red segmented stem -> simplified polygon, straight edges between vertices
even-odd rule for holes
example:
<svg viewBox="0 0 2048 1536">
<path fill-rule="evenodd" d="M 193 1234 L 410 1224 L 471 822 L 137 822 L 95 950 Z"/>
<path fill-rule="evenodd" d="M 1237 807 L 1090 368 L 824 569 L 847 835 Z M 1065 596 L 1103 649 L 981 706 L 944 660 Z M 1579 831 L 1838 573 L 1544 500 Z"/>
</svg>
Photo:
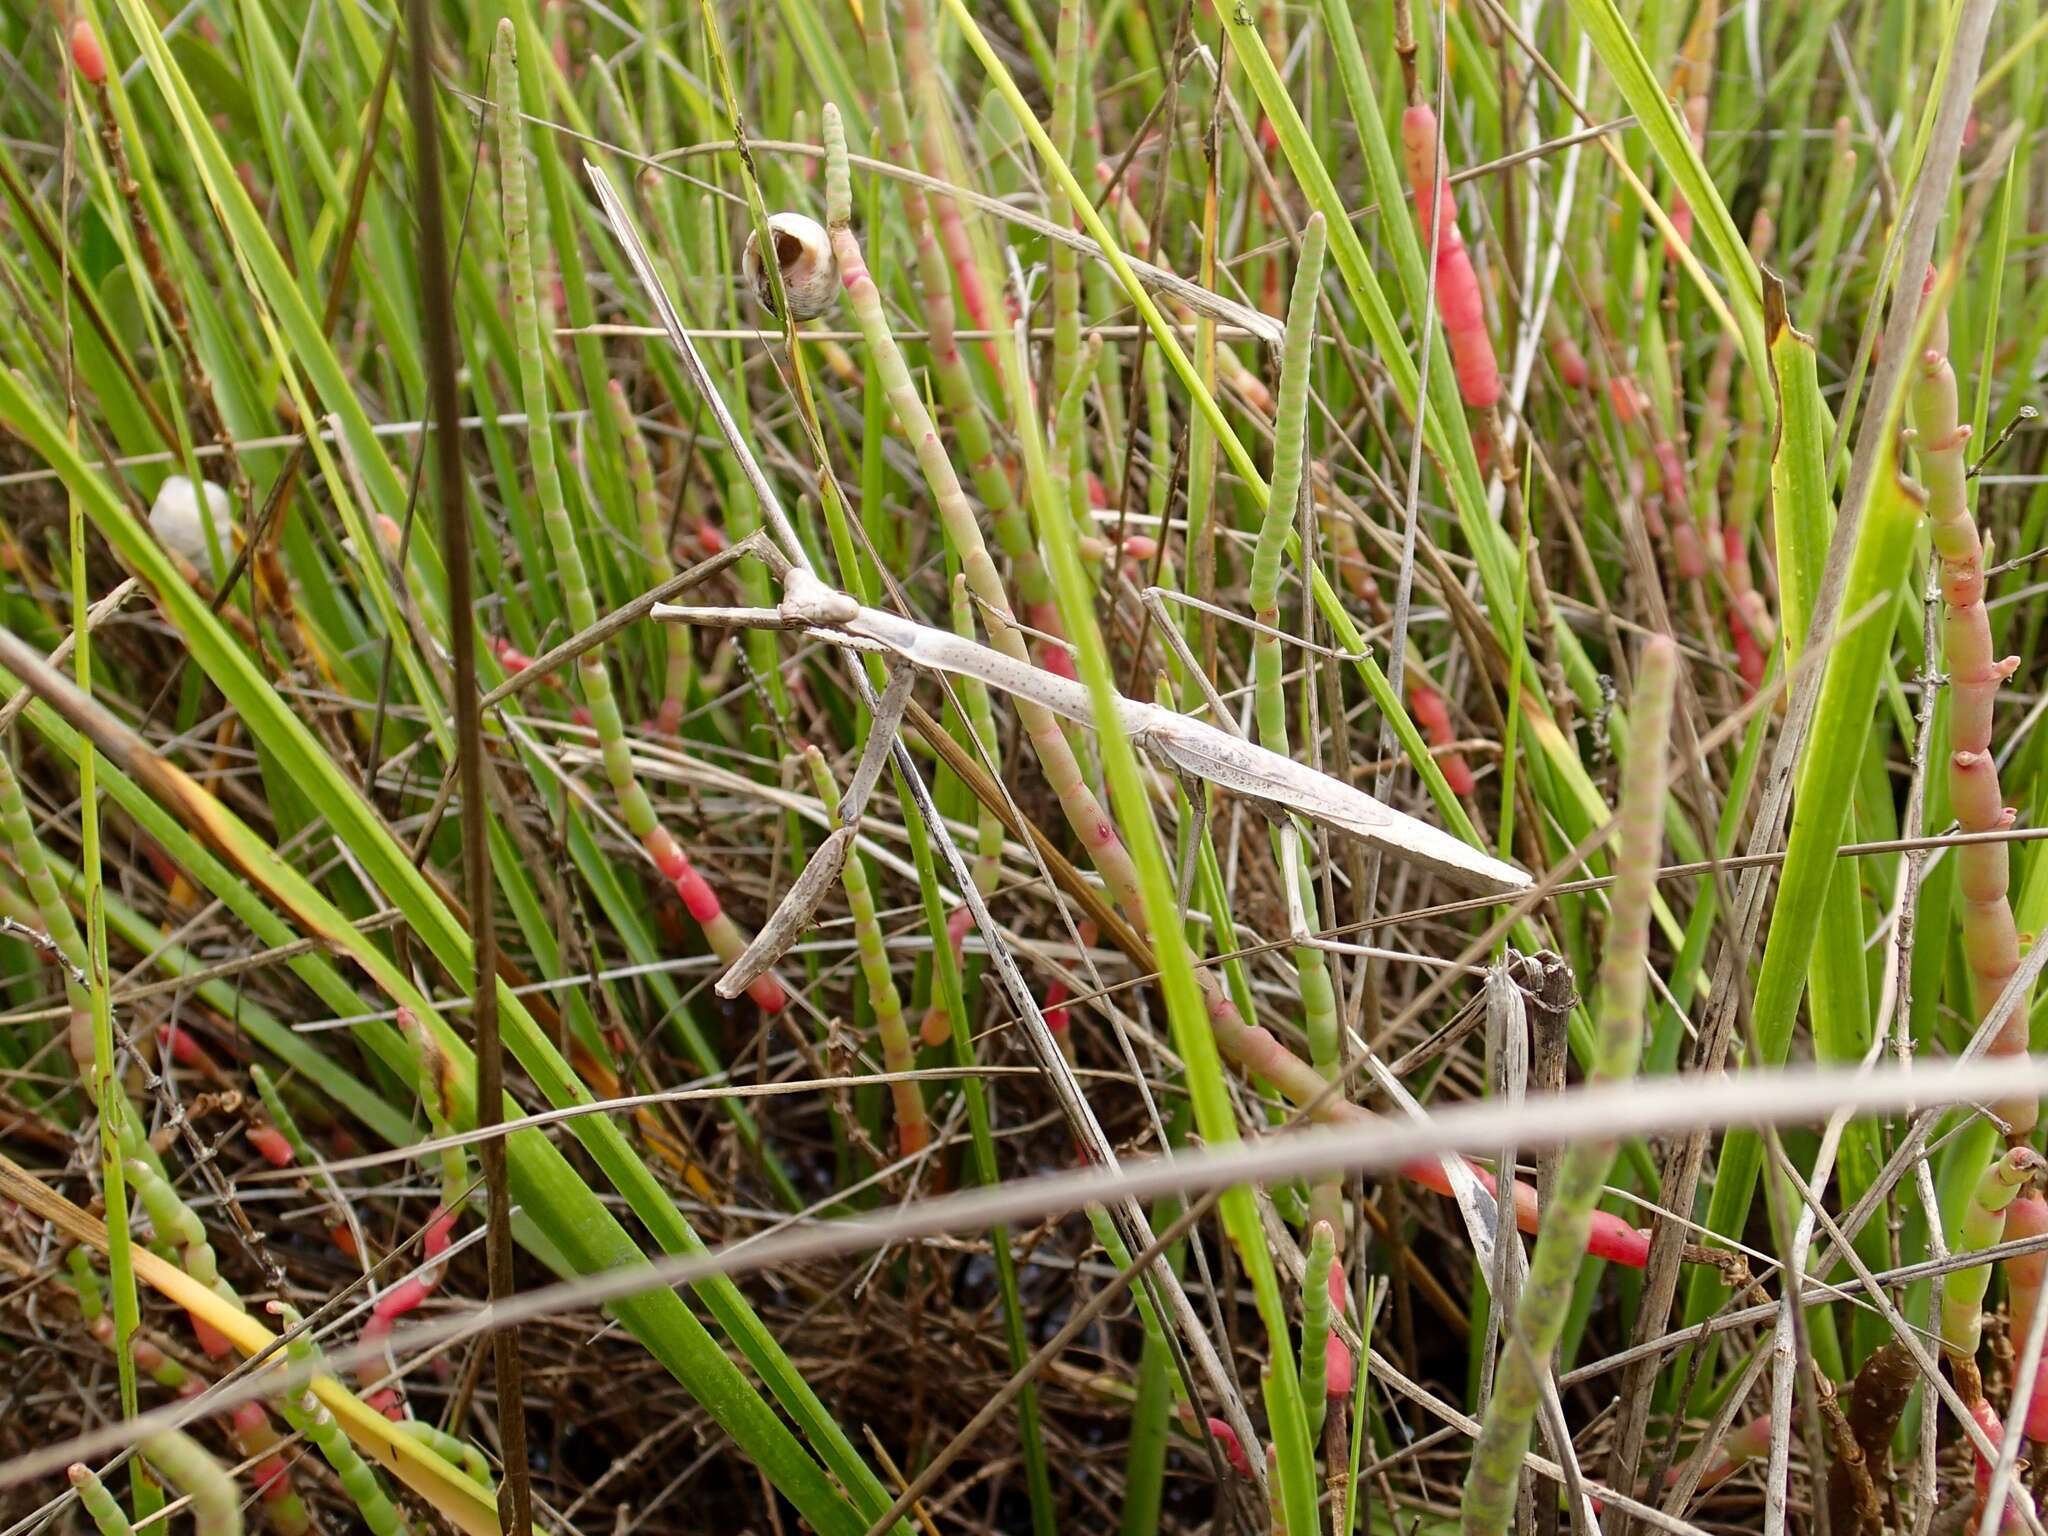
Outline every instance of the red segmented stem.
<svg viewBox="0 0 2048 1536">
<path fill-rule="evenodd" d="M 1499 371 L 1487 324 L 1480 285 L 1459 227 L 1454 197 L 1449 187 L 1436 115 L 1427 105 L 1410 106 L 1401 118 L 1404 153 L 1425 241 L 1434 240 L 1437 305 L 1465 405 L 1481 411 L 1497 405 L 1501 396 Z"/>
<path fill-rule="evenodd" d="M 1314 1107 L 1312 1117 L 1321 1124 L 1370 1124 L 1376 1118 L 1365 1108 L 1325 1095 L 1326 1080 L 1262 1026 L 1245 1024 L 1235 1008 L 1219 991 L 1204 990 L 1211 1026 L 1223 1055 L 1239 1068 L 1274 1085 L 1292 1104 Z M 1649 1233 L 1633 1228 L 1612 1212 L 1593 1210 L 1586 1252 L 1639 1269 L 1648 1264 Z M 1450 1179 L 1438 1158 L 1413 1160 L 1399 1168 L 1402 1176 L 1445 1197 L 1452 1194 Z M 1534 1187 L 1520 1180 L 1515 1183 L 1514 1204 L 1518 1229 L 1533 1235 L 1540 1225 L 1538 1201 Z M 1490 1193 L 1497 1188 L 1492 1172 L 1467 1160 L 1475 1176 Z"/>
<path fill-rule="evenodd" d="M 391 1336 L 400 1318 L 417 1309 L 437 1288 L 443 1273 L 442 1261 L 450 1246 L 453 1227 L 459 1212 L 438 1204 L 428 1219 L 422 1237 L 423 1262 L 418 1271 L 380 1294 L 362 1331 L 360 1343 L 374 1346 Z M 387 1388 L 364 1399 L 373 1407 L 394 1420 L 402 1417 L 397 1391 Z M 367 1385 L 382 1377 L 383 1369 L 375 1359 L 366 1361 L 360 1369 L 360 1379 Z"/>
<path fill-rule="evenodd" d="M 2009 1337 L 2021 1346 L 2029 1335 L 2034 1309 L 2040 1305 L 2044 1281 L 2048 1281 L 2048 1251 L 2018 1255 L 2003 1262 L 2010 1303 Z M 2007 1209 L 2004 1236 L 2007 1241 L 2048 1236 L 2048 1200 L 2030 1192 L 2014 1200 Z M 2024 1415 L 2027 1437 L 2037 1442 L 2048 1442 L 2048 1358 L 2042 1359 Z"/>
<path fill-rule="evenodd" d="M 263 1125 L 251 1126 L 246 1134 L 249 1141 L 263 1159 L 273 1167 L 282 1169 L 292 1166 L 294 1159 L 293 1150 L 288 1139 L 275 1127 Z"/>
<path fill-rule="evenodd" d="M 1675 261 L 1681 248 L 1689 247 L 1695 222 L 1694 211 L 1682 191 L 1673 187 L 1668 215 L 1676 240 L 1667 242 L 1667 254 Z M 1704 147 L 1705 127 L 1708 104 L 1706 97 L 1702 94 L 1689 97 L 1685 102 L 1683 114 L 1689 137 L 1696 151 Z"/>
<path fill-rule="evenodd" d="M 2019 1532 L 2028 1528 L 2026 1513 L 2033 1510 L 2033 1500 L 2020 1478 L 2015 1475 L 2008 1479 L 2004 1509 L 2000 1512 L 1999 1527 L 2002 1532 Z M 2004 1434 L 2002 1419 L 1982 1396 L 1968 1405 L 1973 1419 L 1993 1445 L 2000 1444 Z M 1981 1518 L 1985 1501 L 1989 1495 L 1993 1468 L 1979 1450 L 1973 1457 L 1973 1481 L 1977 1497 L 1977 1515 Z"/>
<path fill-rule="evenodd" d="M 951 1026 L 949 1012 L 943 1004 L 935 1001 L 921 1021 L 920 1033 L 923 1043 L 930 1048 L 942 1045 L 950 1038 Z M 948 943 L 956 969 L 961 965 L 965 938 L 973 925 L 972 912 L 963 904 L 953 909 L 946 921 Z M 981 893 L 985 896 L 990 892 L 986 890 Z"/>
<path fill-rule="evenodd" d="M 664 826 L 657 824 L 641 834 L 641 840 L 663 878 L 670 883 L 690 916 L 699 926 L 713 952 L 728 965 L 736 961 L 748 947 L 745 935 L 723 910 L 719 897 Z M 787 1005 L 787 992 L 772 972 L 759 977 L 747 988 L 748 994 L 763 1010 L 774 1014 Z"/>
<path fill-rule="evenodd" d="M 216 1076 L 220 1074 L 219 1068 L 193 1034 L 182 1026 L 172 1024 L 158 1027 L 158 1039 L 160 1046 L 177 1065 Z"/>
<path fill-rule="evenodd" d="M 1250 1463 L 1235 1430 L 1221 1417 L 1205 1416 L 1205 1422 L 1209 1433 L 1219 1445 L 1229 1466 L 1238 1476 L 1248 1479 L 1252 1476 Z M 1179 1415 L 1183 1421 L 1190 1424 L 1194 1423 L 1194 1411 L 1184 1401 L 1179 1407 Z"/>
<path fill-rule="evenodd" d="M 104 50 L 90 22 L 81 16 L 73 25 L 69 40 L 74 65 L 90 85 L 103 86 L 107 77 L 107 68 Z"/>
<path fill-rule="evenodd" d="M 260 1402 L 248 1402 L 235 1409 L 231 1421 L 234 1438 L 244 1457 L 253 1460 L 248 1471 L 264 1503 L 267 1523 L 282 1536 L 295 1536 L 311 1526 L 303 1504 L 294 1491 L 288 1465 L 277 1449 L 282 1440 Z"/>
<path fill-rule="evenodd" d="M 1459 797 L 1469 797 L 1476 790 L 1476 780 L 1469 765 L 1460 752 L 1451 749 L 1456 737 L 1445 700 L 1440 692 L 1425 678 L 1417 675 L 1412 664 L 1403 680 L 1410 714 L 1430 745 L 1448 785 Z"/>
</svg>

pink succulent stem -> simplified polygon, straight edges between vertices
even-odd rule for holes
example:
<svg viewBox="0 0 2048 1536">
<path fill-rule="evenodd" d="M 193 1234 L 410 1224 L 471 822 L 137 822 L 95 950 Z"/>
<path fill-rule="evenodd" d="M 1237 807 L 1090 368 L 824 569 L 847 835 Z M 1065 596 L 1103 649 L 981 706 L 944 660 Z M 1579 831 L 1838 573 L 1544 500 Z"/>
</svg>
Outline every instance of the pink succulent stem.
<svg viewBox="0 0 2048 1536">
<path fill-rule="evenodd" d="M 1349 1398 L 1356 1382 L 1354 1355 L 1333 1327 L 1329 1332 L 1326 1347 L 1325 1381 L 1327 1395 L 1332 1398 Z M 1333 1261 L 1328 1279 L 1328 1294 L 1333 1313 L 1340 1316 L 1348 1314 L 1349 1295 L 1342 1258 Z"/>
<path fill-rule="evenodd" d="M 1434 111 L 1426 105 L 1409 106 L 1402 118 L 1403 149 L 1425 242 L 1434 242 L 1437 305 L 1465 405 L 1475 410 L 1488 410 L 1498 404 L 1501 394 L 1499 370 L 1487 325 L 1481 288 L 1459 227 L 1455 202 L 1447 181 L 1448 168 Z"/>
<path fill-rule="evenodd" d="M 310 1529 L 310 1521 L 304 1505 L 293 1488 L 289 1467 L 277 1448 L 282 1441 L 261 1403 L 247 1401 L 235 1410 L 230 1419 L 234 1438 L 244 1457 L 254 1459 L 248 1471 L 264 1505 L 267 1523 L 281 1536 L 295 1536 Z"/>
<path fill-rule="evenodd" d="M 438 1205 L 425 1224 L 422 1240 L 423 1262 L 416 1272 L 379 1295 L 360 1337 L 363 1345 L 378 1345 L 391 1336 L 401 1318 L 418 1308 L 437 1289 L 443 1274 L 442 1262 L 451 1244 L 452 1230 L 459 1212 Z M 394 1420 L 402 1416 L 396 1389 L 385 1388 L 364 1399 L 373 1407 Z M 382 1377 L 382 1366 L 374 1359 L 361 1366 L 361 1378 L 366 1385 Z"/>
<path fill-rule="evenodd" d="M 1214 1416 L 1204 1416 L 1208 1432 L 1217 1441 L 1230 1468 L 1239 1476 L 1248 1480 L 1252 1477 L 1251 1465 L 1236 1432 L 1224 1419 Z M 1182 1422 L 1192 1426 L 1196 1416 L 1190 1405 L 1183 1401 L 1178 1407 L 1177 1413 Z"/>
<path fill-rule="evenodd" d="M 1953 811 L 1963 833 L 1986 833 L 2010 827 L 2016 813 L 2004 805 L 1992 744 L 1993 712 L 1998 690 L 2020 665 L 2017 657 L 1995 658 L 1985 602 L 1984 548 L 1968 500 L 1966 452 L 1971 428 L 1960 420 L 1957 380 L 1949 359 L 1946 311 L 1934 315 L 1923 352 L 1910 380 L 1908 399 L 1927 504 L 1933 550 L 1941 565 L 1944 657 L 1951 683 L 1949 786 Z M 2019 940 L 2009 900 L 2009 852 L 2003 842 L 1965 844 L 1955 849 L 1963 947 L 1972 978 L 1975 1018 L 1983 1020 L 2019 966 Z M 2030 1008 L 2023 997 L 1989 1045 L 1993 1055 L 2018 1056 L 2027 1052 Z M 1992 1106 L 2016 1139 L 2030 1134 L 2038 1118 L 2038 1102 L 2015 1097 Z M 1933 303 L 1934 272 L 1929 270 L 1922 303 Z"/>
<path fill-rule="evenodd" d="M 2040 1305 L 2044 1282 L 2048 1277 L 2048 1251 L 2040 1251 L 2005 1259 L 2004 1268 L 2010 1303 L 2010 1322 L 2008 1333 L 2016 1350 L 2022 1348 L 2029 1334 L 2035 1309 Z M 2031 1192 L 2016 1198 L 2007 1209 L 2004 1236 L 2007 1241 L 2048 1235 L 2048 1201 Z M 2041 1360 L 2024 1414 L 2028 1438 L 2038 1443 L 2048 1443 L 2048 1357 Z M 2044 1343 L 2044 1356 L 2048 1356 L 2048 1343 Z"/>
<path fill-rule="evenodd" d="M 75 67 L 88 83 L 95 86 L 103 85 L 107 77 L 107 66 L 103 48 L 89 20 L 81 17 L 74 22 L 70 35 L 70 47 Z"/>
<path fill-rule="evenodd" d="M 295 1155 L 288 1139 L 275 1126 L 257 1125 L 249 1128 L 246 1134 L 250 1143 L 264 1160 L 275 1168 L 287 1168 L 293 1165 Z"/>
<path fill-rule="evenodd" d="M 2031 1511 L 2034 1501 L 2017 1474 L 2008 1479 L 2005 1506 L 2000 1515 L 1999 1529 L 2003 1532 L 2018 1532 L 2027 1529 L 2026 1511 Z M 1993 1445 L 2000 1444 L 2005 1433 L 1998 1413 L 1980 1396 L 1970 1407 L 1972 1417 Z M 1993 1468 L 1980 1451 L 1973 1456 L 1973 1481 L 1977 1496 L 1977 1509 L 1980 1517 L 1989 1494 Z"/>
<path fill-rule="evenodd" d="M 1720 1458 L 1702 1474 L 1697 1485 L 1697 1491 L 1703 1492 L 1726 1480 L 1744 1466 L 1768 1454 L 1772 1437 L 1773 1419 L 1767 1414 L 1758 1416 L 1735 1430 L 1722 1440 Z M 1684 1474 L 1684 1468 L 1675 1466 L 1666 1471 L 1666 1486 L 1675 1486 Z"/>
<path fill-rule="evenodd" d="M 1552 360 L 1560 382 L 1567 389 L 1583 393 L 1588 387 L 1590 379 L 1590 368 L 1584 355 L 1571 336 L 1561 331 L 1552 338 L 1550 345 Z"/>
</svg>

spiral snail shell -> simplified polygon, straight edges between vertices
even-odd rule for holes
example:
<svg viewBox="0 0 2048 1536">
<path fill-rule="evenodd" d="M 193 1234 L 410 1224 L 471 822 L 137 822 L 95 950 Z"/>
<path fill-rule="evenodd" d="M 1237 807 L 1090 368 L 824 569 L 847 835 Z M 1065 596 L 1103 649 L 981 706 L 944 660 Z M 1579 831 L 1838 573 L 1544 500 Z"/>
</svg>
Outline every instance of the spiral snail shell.
<svg viewBox="0 0 2048 1536">
<path fill-rule="evenodd" d="M 814 219 L 794 212 L 778 212 L 769 217 L 768 227 L 783 286 L 793 315 L 799 320 L 813 319 L 830 311 L 837 301 L 839 285 L 836 263 L 826 229 Z M 743 273 L 760 303 L 773 314 L 776 310 L 773 280 L 762 262 L 757 231 L 749 236 L 742 256 Z"/>
</svg>

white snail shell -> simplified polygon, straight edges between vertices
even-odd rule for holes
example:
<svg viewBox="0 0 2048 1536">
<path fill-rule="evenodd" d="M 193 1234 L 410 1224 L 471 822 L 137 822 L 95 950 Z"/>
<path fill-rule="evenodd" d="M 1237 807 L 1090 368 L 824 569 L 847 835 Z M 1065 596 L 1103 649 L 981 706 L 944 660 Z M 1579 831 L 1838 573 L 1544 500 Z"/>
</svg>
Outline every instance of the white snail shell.
<svg viewBox="0 0 2048 1536">
<path fill-rule="evenodd" d="M 220 486 L 209 481 L 194 482 L 181 474 L 166 477 L 150 509 L 148 521 L 161 543 L 202 572 L 217 580 L 223 572 L 214 564 L 214 544 L 209 542 L 208 521 L 222 561 L 231 560 L 237 543 L 228 493 Z"/>
<path fill-rule="evenodd" d="M 827 230 L 813 218 L 793 212 L 777 212 L 767 222 L 784 290 L 795 318 L 809 320 L 829 312 L 837 302 L 839 285 L 836 263 Z M 746 278 L 763 308 L 775 312 L 773 283 L 762 262 L 757 233 L 750 234 L 743 252 L 742 266 Z"/>
</svg>

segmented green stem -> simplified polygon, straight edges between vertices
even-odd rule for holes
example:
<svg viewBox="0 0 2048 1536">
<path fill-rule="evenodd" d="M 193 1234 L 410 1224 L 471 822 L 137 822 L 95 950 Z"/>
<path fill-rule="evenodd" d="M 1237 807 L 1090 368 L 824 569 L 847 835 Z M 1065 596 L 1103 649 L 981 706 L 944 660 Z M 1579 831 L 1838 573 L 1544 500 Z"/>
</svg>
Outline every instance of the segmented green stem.
<svg viewBox="0 0 2048 1536">
<path fill-rule="evenodd" d="M 499 23 L 493 77 L 494 109 L 512 310 L 535 493 L 561 585 L 570 629 L 582 632 L 597 623 L 597 609 L 563 491 L 551 423 L 542 317 L 536 305 L 515 28 L 509 18 Z M 749 940 L 660 821 L 633 768 L 630 749 L 600 646 L 591 648 L 578 659 L 578 677 L 600 748 L 605 773 L 629 831 L 642 843 L 721 959 L 730 965 L 744 953 Z M 748 992 L 765 1012 L 778 1012 L 788 999 L 773 973 L 760 977 Z"/>
<path fill-rule="evenodd" d="M 82 1503 L 102 1536 L 134 1536 L 134 1528 L 115 1498 L 95 1473 L 83 1463 L 74 1463 L 68 1470 L 68 1476 Z"/>
<path fill-rule="evenodd" d="M 1566 1151 L 1546 1210 L 1465 1483 L 1461 1512 L 1464 1536 L 1500 1536 L 1508 1529 L 1533 1420 L 1552 1353 L 1561 1337 L 1595 1208 L 1616 1152 L 1612 1141 L 1574 1143 Z M 1589 1081 L 1617 1083 L 1633 1077 L 1641 1052 L 1651 900 L 1661 840 L 1666 784 L 1665 754 L 1676 678 L 1676 648 L 1666 636 L 1648 641 L 1639 664 L 1614 837 L 1615 884 L 1610 899 L 1610 923 L 1599 978 L 1595 1036 Z"/>
<path fill-rule="evenodd" d="M 114 1321 L 106 1309 L 106 1301 L 87 1249 L 80 1245 L 69 1251 L 66 1260 L 81 1314 L 91 1334 L 111 1350 L 117 1349 Z M 177 1395 L 190 1395 L 201 1388 L 196 1377 L 154 1341 L 138 1332 L 130 1339 L 129 1356 L 134 1365 L 159 1386 Z"/>
<path fill-rule="evenodd" d="M 889 1087 L 897 1127 L 899 1152 L 908 1157 L 930 1144 L 929 1125 L 919 1083 L 900 1076 L 916 1068 L 915 1048 L 894 979 L 864 860 L 857 847 L 850 851 L 840 875 L 853 921 L 859 965 L 873 1009 L 885 1067 L 892 1077 Z M 815 788 L 835 828 L 841 825 L 839 789 L 821 752 L 814 746 L 805 747 L 804 758 Z"/>
<path fill-rule="evenodd" d="M 178 1246 L 183 1267 L 194 1280 L 237 1309 L 243 1306 L 237 1291 L 220 1274 L 217 1257 L 207 1237 L 203 1221 L 163 1175 L 138 1156 L 128 1158 L 123 1168 L 160 1240 Z"/>
<path fill-rule="evenodd" d="M 1316 309 L 1327 237 L 1324 217 L 1318 212 L 1307 220 L 1289 306 L 1282 360 L 1272 483 L 1251 565 L 1249 595 L 1255 620 L 1272 628 L 1278 627 L 1278 588 L 1290 534 L 1294 528 L 1304 483 L 1308 396 Z M 1275 634 L 1260 632 L 1254 638 L 1257 714 L 1262 745 L 1284 754 L 1289 750 L 1281 672 L 1281 643 Z"/>
<path fill-rule="evenodd" d="M 90 1098 L 94 1086 L 89 994 L 78 976 L 91 974 L 85 941 L 48 865 L 19 782 L 5 751 L 0 749 L 0 833 L 46 931 L 65 963 L 65 991 L 71 1014 L 66 1045 Z"/>
<path fill-rule="evenodd" d="M 166 1480 L 189 1498 L 196 1536 L 239 1536 L 243 1529 L 239 1497 L 229 1471 L 191 1436 L 174 1429 L 153 1434 L 142 1442 L 142 1453 Z"/>
<path fill-rule="evenodd" d="M 344 1431 L 307 1385 L 283 1396 L 278 1406 L 291 1427 L 315 1447 L 332 1468 L 344 1491 L 350 1496 L 372 1536 L 395 1536 L 412 1528 L 385 1491 L 380 1479 L 351 1443 Z M 315 1367 L 319 1354 L 307 1333 L 299 1332 L 286 1347 L 294 1366 Z M 288 1333 L 299 1329 L 301 1320 L 296 1310 L 284 1304 L 272 1304 Z"/>
<path fill-rule="evenodd" d="M 1306 482 L 1307 417 L 1315 322 L 1327 237 L 1325 218 L 1316 212 L 1306 222 L 1289 304 L 1276 417 L 1273 479 L 1252 560 L 1249 593 L 1256 621 L 1267 627 L 1253 633 L 1255 712 L 1261 745 L 1282 755 L 1290 752 L 1278 594 L 1282 567 Z M 1335 992 L 1324 951 L 1313 945 L 1299 945 L 1292 951 L 1313 1067 L 1324 1080 L 1334 1080 L 1340 1070 L 1341 1034 Z M 1311 1196 L 1314 1215 L 1341 1234 L 1343 1218 L 1340 1176 L 1316 1180 Z M 1311 930 L 1321 926 L 1314 883 L 1304 868 L 1296 873 L 1300 904 Z"/>
<path fill-rule="evenodd" d="M 493 1489 L 494 1483 L 488 1461 L 477 1447 L 429 1422 L 417 1419 L 406 1419 L 399 1422 L 398 1429 L 416 1440 L 486 1489 Z"/>
<path fill-rule="evenodd" d="M 209 1287 L 218 1274 L 217 1263 L 200 1218 L 167 1181 L 143 1167 L 138 1174 L 139 1160 L 132 1160 L 127 1171 L 160 1241 L 174 1244 L 185 1251 L 185 1268 Z"/>
<path fill-rule="evenodd" d="M 1090 336 L 1057 399 L 1052 422 L 1053 451 L 1049 455 L 1048 465 L 1057 497 L 1073 521 L 1077 536 L 1089 534 L 1089 500 L 1086 476 L 1086 455 L 1082 452 L 1084 399 L 1104 346 L 1099 335 Z"/>
<path fill-rule="evenodd" d="M 643 553 L 652 583 L 664 583 L 675 574 L 664 515 L 657 493 L 652 460 L 621 383 L 611 380 L 607 392 L 627 456 L 628 482 L 634 498 Z M 655 729 L 673 736 L 680 727 L 692 669 L 689 629 L 684 625 L 665 625 L 666 667 L 663 695 L 655 714 Z"/>
<path fill-rule="evenodd" d="M 1971 428 L 1960 420 L 1957 380 L 1949 359 L 1946 311 L 1933 315 L 1925 349 L 1911 378 L 1908 396 L 1934 552 L 1941 563 L 1944 657 L 1951 684 L 1949 787 L 1952 808 L 1963 833 L 1989 833 L 2010 826 L 2015 813 L 2004 805 L 1992 742 L 1993 712 L 1999 687 L 2019 667 L 2018 657 L 1995 658 L 1986 607 L 1983 545 L 1968 502 L 1966 451 Z M 1983 1021 L 2019 965 L 2020 943 L 2010 903 L 2008 847 L 2002 840 L 1965 844 L 1955 849 L 1957 889 L 1962 899 L 1961 938 L 1971 976 L 1975 1019 Z M 2022 1055 L 2028 1050 L 2030 1003 L 2022 997 L 1988 1047 L 1994 1055 Z M 1993 1104 L 2013 1140 L 2023 1140 L 2037 1124 L 2038 1102 L 2014 1097 Z M 1922 302 L 1933 302 L 1933 275 L 1930 271 Z"/>
<path fill-rule="evenodd" d="M 89 1326 L 95 1323 L 105 1314 L 105 1303 L 88 1249 L 82 1245 L 71 1248 L 66 1256 L 66 1264 L 71 1273 L 73 1288 L 77 1296 L 81 1314 Z"/>
<path fill-rule="evenodd" d="M 1330 1283 L 1336 1252 L 1336 1232 L 1329 1222 L 1318 1220 L 1313 1223 L 1302 1283 L 1302 1305 L 1303 1313 L 1300 1370 L 1302 1400 L 1309 1417 L 1309 1437 L 1312 1443 L 1319 1439 L 1327 1408 L 1331 1311 Z"/>
<path fill-rule="evenodd" d="M 2007 1210 L 2025 1184 L 2043 1170 L 2043 1157 L 2028 1146 L 2011 1147 L 1980 1174 L 1962 1218 L 1954 1249 L 1958 1255 L 1996 1246 L 2005 1236 Z M 1982 1264 L 1949 1271 L 1943 1278 L 1941 1329 L 1943 1347 L 1957 1362 L 1974 1362 L 1982 1334 L 1982 1305 L 1990 1280 L 1990 1265 Z"/>
</svg>

